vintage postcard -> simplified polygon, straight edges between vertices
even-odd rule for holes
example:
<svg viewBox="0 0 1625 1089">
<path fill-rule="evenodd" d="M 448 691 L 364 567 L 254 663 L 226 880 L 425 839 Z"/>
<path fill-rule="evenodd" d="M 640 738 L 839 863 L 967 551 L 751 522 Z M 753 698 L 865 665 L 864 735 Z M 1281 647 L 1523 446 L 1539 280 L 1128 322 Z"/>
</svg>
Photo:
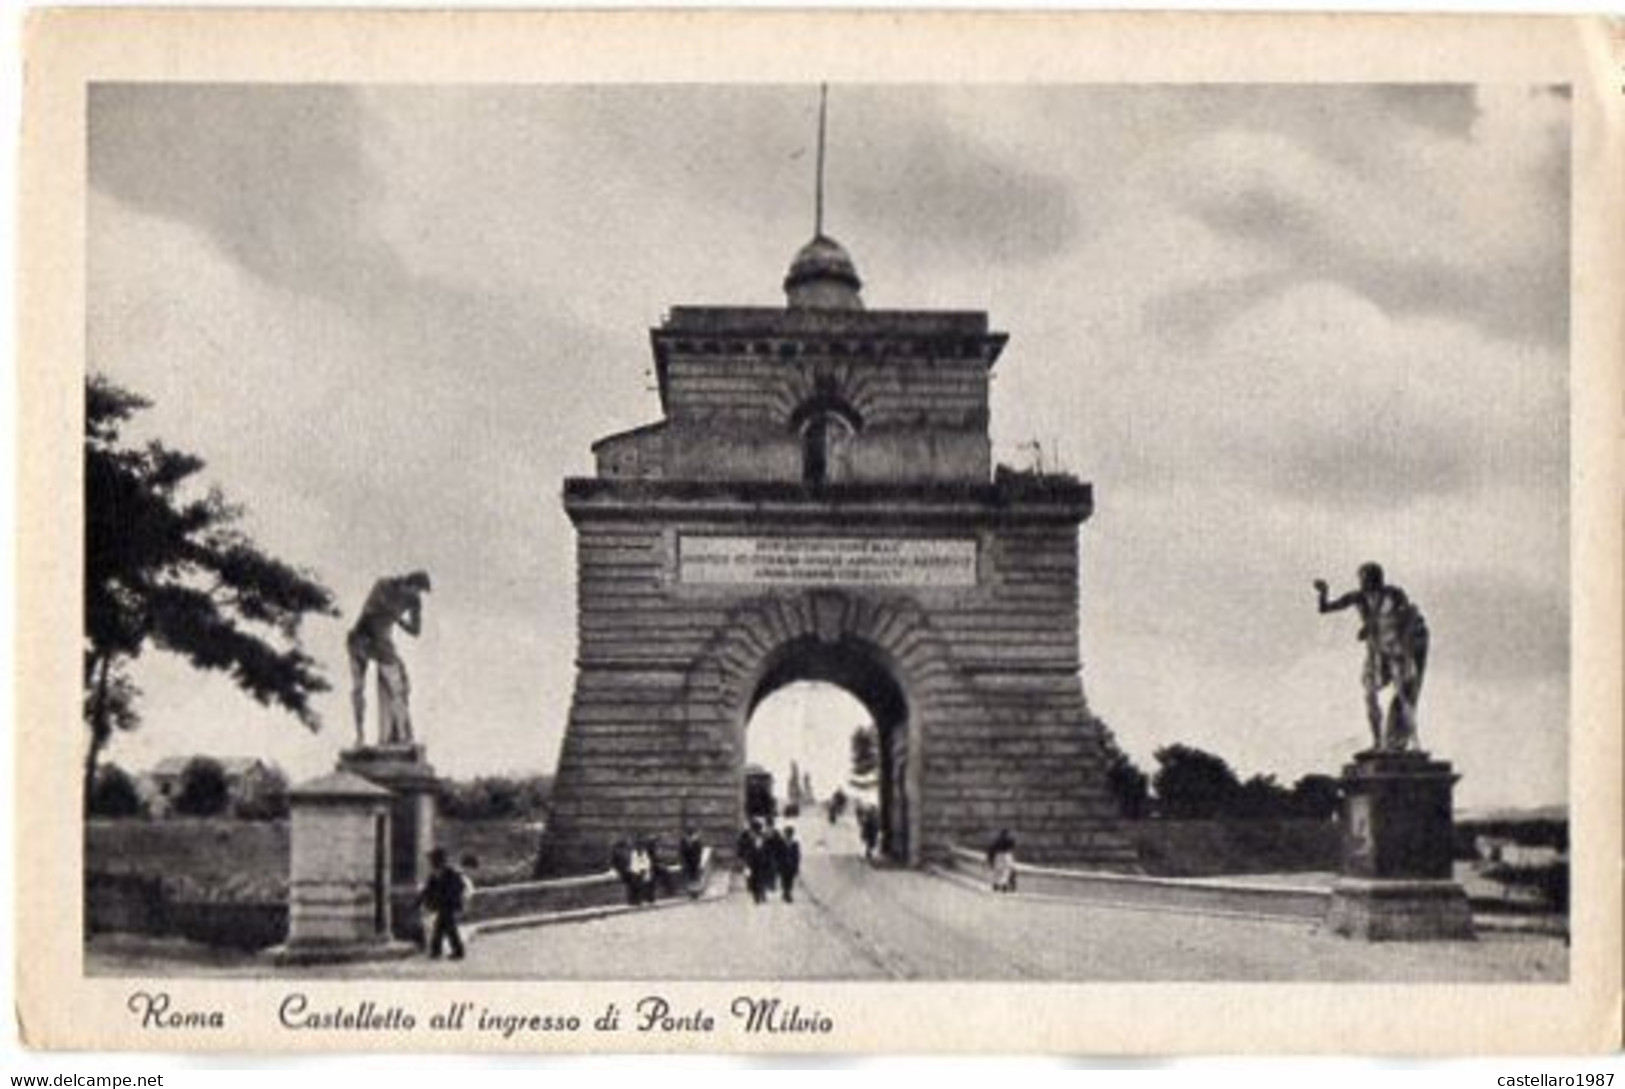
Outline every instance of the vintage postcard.
<svg viewBox="0 0 1625 1089">
<path fill-rule="evenodd" d="M 1616 27 L 1591 19 L 736 13 L 532 14 L 55 11 L 29 22 L 23 159 L 18 821 L 19 1032 L 30 1047 L 144 1050 L 633 1052 L 1587 1052 L 1620 1043 L 1620 60 Z"/>
</svg>

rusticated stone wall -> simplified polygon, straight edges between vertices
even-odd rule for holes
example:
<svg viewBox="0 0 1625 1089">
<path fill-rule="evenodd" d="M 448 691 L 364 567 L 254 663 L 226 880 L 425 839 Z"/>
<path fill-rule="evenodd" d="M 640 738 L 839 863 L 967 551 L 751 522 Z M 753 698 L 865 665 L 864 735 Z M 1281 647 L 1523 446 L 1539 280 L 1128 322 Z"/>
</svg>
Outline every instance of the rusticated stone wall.
<svg viewBox="0 0 1625 1089">
<path fill-rule="evenodd" d="M 880 730 L 883 836 L 888 853 L 916 864 L 1011 829 L 1024 859 L 1133 868 L 1135 854 L 1119 833 L 1105 775 L 1102 726 L 1084 703 L 1078 648 L 1078 526 L 1090 515 L 1091 491 L 1071 477 L 995 471 L 990 461 L 990 374 L 1007 340 L 980 311 L 863 310 L 849 256 L 825 237 L 799 252 L 786 284 L 819 283 L 824 291 L 791 290 L 787 307 L 676 307 L 651 334 L 663 419 L 596 443 L 596 478 L 566 481 L 565 504 L 578 534 L 578 678 L 559 766 L 542 868 L 559 871 L 599 869 L 620 834 L 657 834 L 671 845 L 685 825 L 695 827 L 726 857 L 742 819 L 745 732 L 756 703 L 781 684 L 804 679 L 841 684 L 868 707 Z"/>
<path fill-rule="evenodd" d="M 1078 669 L 1078 525 L 1089 513 L 1089 489 L 1065 478 L 1028 478 L 1022 483 L 812 489 L 790 484 L 703 485 L 654 480 L 571 480 L 565 501 L 578 532 L 579 673 L 555 787 L 555 804 L 542 865 L 555 872 L 603 868 L 610 843 L 621 833 L 653 833 L 670 845 L 691 824 L 726 858 L 741 820 L 745 738 L 750 712 L 772 687 L 798 679 L 828 680 L 851 689 L 894 732 L 908 802 L 893 844 L 912 863 L 943 856 L 951 842 L 978 844 L 1009 827 L 1027 860 L 1134 868 L 1134 851 L 1116 831 L 1116 812 L 1105 781 L 1101 726 L 1086 706 Z M 975 547 L 974 585 L 694 585 L 682 579 L 679 540 L 745 534 L 758 538 L 971 541 Z"/>
</svg>

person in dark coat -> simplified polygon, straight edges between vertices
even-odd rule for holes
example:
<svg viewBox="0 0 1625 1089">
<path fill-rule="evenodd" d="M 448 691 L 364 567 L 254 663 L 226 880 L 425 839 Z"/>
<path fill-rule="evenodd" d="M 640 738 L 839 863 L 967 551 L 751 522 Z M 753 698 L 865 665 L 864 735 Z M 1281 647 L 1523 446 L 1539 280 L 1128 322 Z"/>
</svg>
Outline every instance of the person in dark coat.
<svg viewBox="0 0 1625 1089">
<path fill-rule="evenodd" d="M 610 863 L 613 870 L 621 881 L 625 889 L 629 905 L 636 906 L 639 902 L 640 890 L 632 872 L 633 843 L 628 836 L 622 835 L 612 845 L 610 853 Z"/>
<path fill-rule="evenodd" d="M 778 883 L 778 860 L 783 839 L 781 832 L 769 817 L 763 836 L 764 871 L 763 876 L 764 897 L 770 897 Z"/>
<path fill-rule="evenodd" d="M 765 901 L 770 887 L 773 863 L 766 837 L 759 822 L 753 820 L 751 824 L 742 834 L 738 847 L 738 856 L 747 876 L 747 886 L 754 902 L 760 904 Z"/>
<path fill-rule="evenodd" d="M 873 861 L 878 844 L 880 829 L 878 815 L 874 808 L 866 806 L 862 809 L 859 820 L 862 840 L 864 844 L 866 860 Z"/>
<path fill-rule="evenodd" d="M 793 887 L 799 872 L 801 861 L 801 846 L 795 837 L 795 828 L 787 826 L 776 842 L 775 862 L 779 885 L 782 891 L 782 899 L 788 903 L 793 902 Z"/>
<path fill-rule="evenodd" d="M 702 870 L 705 848 L 704 842 L 696 831 L 690 829 L 684 833 L 679 846 L 679 857 L 685 890 L 691 899 L 698 897 L 703 889 Z"/>
<path fill-rule="evenodd" d="M 431 959 L 439 959 L 444 944 L 450 943 L 450 959 L 457 960 L 463 959 L 465 952 L 458 926 L 458 919 L 463 909 L 467 890 L 466 878 L 456 867 L 450 864 L 444 850 L 437 848 L 429 853 L 431 872 L 418 896 L 418 905 L 434 915 L 428 954 Z"/>
<path fill-rule="evenodd" d="M 828 821 L 832 826 L 838 823 L 845 810 L 847 803 L 847 796 L 843 790 L 837 787 L 827 802 Z"/>
</svg>

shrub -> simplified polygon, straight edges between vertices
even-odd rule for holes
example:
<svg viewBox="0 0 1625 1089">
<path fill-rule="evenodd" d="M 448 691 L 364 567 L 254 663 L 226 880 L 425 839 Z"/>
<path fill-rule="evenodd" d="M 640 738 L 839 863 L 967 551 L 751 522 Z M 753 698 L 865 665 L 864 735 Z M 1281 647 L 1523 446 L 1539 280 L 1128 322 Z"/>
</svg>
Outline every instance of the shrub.
<svg viewBox="0 0 1625 1089">
<path fill-rule="evenodd" d="M 218 816 L 224 812 L 229 802 L 229 787 L 224 769 L 219 761 L 206 757 L 193 757 L 185 766 L 181 775 L 180 788 L 174 803 L 174 812 L 185 816 L 206 817 Z"/>
<path fill-rule="evenodd" d="M 131 776 L 116 764 L 109 764 L 98 769 L 92 788 L 88 808 L 91 816 L 107 818 L 125 818 L 145 815 L 145 805 Z"/>
</svg>

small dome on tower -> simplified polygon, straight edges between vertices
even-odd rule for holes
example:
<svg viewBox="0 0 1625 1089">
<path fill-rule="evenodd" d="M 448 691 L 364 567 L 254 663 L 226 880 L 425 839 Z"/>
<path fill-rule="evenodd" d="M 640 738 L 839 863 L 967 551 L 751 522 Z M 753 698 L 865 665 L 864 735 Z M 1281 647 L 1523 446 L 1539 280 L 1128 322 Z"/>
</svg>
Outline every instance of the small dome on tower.
<svg viewBox="0 0 1625 1089">
<path fill-rule="evenodd" d="M 862 284 L 850 255 L 838 242 L 820 233 L 798 251 L 783 284 L 789 307 L 817 309 L 863 309 L 860 293 Z"/>
</svg>

